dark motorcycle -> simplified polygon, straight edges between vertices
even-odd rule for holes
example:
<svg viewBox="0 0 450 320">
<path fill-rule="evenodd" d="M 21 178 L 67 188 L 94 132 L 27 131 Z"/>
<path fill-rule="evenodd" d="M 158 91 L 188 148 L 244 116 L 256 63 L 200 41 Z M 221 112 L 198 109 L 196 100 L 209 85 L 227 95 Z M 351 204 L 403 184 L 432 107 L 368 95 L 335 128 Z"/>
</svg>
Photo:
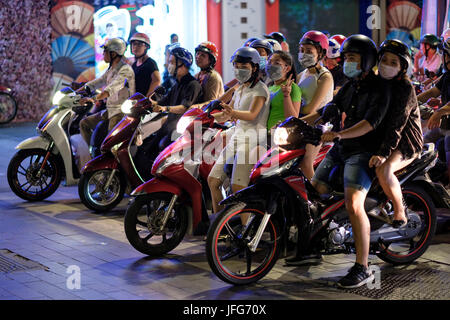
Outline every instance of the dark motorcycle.
<svg viewBox="0 0 450 320">
<path fill-rule="evenodd" d="M 223 201 L 226 208 L 218 214 L 208 233 L 206 247 L 207 260 L 213 272 L 223 281 L 237 285 L 252 283 L 264 277 L 274 266 L 282 249 L 288 243 L 289 235 L 298 225 L 301 243 L 307 243 L 308 247 L 325 255 L 356 252 L 352 228 L 344 202 L 342 168 L 336 167 L 330 175 L 329 182 L 335 191 L 326 196 L 318 194 L 299 168 L 299 164 L 305 153 L 305 145 L 309 143 L 317 145 L 322 134 L 321 130 L 311 127 L 301 120 L 291 117 L 277 128 L 274 136 L 276 145 L 255 165 L 252 172 L 250 186 L 234 194 Z M 431 144 L 423 152 L 421 157 L 396 174 L 401 184 L 408 221 L 407 225 L 399 229 L 392 228 L 393 207 L 391 202 L 387 199 L 378 183 L 374 182 L 368 194 L 365 204 L 371 227 L 370 242 L 370 253 L 375 254 L 383 260 L 393 264 L 405 264 L 414 261 L 425 252 L 432 240 L 436 226 L 436 215 L 433 201 L 421 184 L 427 183 L 422 178 L 435 163 L 437 155 Z"/>
</svg>

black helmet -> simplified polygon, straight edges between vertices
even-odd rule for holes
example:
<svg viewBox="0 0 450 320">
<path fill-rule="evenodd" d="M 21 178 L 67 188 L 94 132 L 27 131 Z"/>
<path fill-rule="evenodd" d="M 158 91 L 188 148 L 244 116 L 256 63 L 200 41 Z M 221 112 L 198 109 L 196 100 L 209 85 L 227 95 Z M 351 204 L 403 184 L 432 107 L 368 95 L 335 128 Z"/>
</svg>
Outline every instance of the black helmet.
<svg viewBox="0 0 450 320">
<path fill-rule="evenodd" d="M 438 46 L 441 42 L 439 38 L 435 35 L 431 34 L 426 34 L 420 39 L 420 43 L 423 43 L 428 44 L 432 47 L 434 48 Z"/>
<path fill-rule="evenodd" d="M 273 48 L 269 41 L 265 40 L 263 40 L 257 39 L 259 40 L 254 40 L 254 41 L 250 43 L 249 47 L 254 48 L 264 48 L 267 54 L 268 55 L 272 54 L 273 50 Z"/>
<path fill-rule="evenodd" d="M 401 41 L 396 39 L 391 39 L 393 40 L 385 40 L 380 46 L 378 53 L 378 59 L 379 61 L 385 52 L 390 52 L 400 57 L 402 65 L 402 70 L 407 70 L 411 63 L 411 51 L 408 45 L 407 45 Z"/>
<path fill-rule="evenodd" d="M 264 34 L 264 36 L 265 38 L 274 39 L 280 43 L 280 44 L 285 41 L 286 41 L 286 39 L 282 33 L 278 32 L 273 32 L 269 34 Z"/>
<path fill-rule="evenodd" d="M 370 71 L 375 65 L 377 60 L 377 49 L 375 43 L 368 37 L 364 35 L 360 34 L 356 34 L 349 37 L 344 41 L 342 45 L 340 51 L 342 57 L 346 53 L 351 53 L 349 52 L 357 53 L 361 55 L 361 67 L 364 72 Z"/>
</svg>

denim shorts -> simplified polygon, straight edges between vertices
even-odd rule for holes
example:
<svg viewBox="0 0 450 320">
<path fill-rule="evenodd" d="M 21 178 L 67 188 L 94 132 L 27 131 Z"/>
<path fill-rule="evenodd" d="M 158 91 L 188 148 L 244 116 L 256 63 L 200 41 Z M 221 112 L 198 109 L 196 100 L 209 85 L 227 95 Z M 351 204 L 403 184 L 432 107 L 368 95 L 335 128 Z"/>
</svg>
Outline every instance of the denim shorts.
<svg viewBox="0 0 450 320">
<path fill-rule="evenodd" d="M 330 150 L 330 151 L 318 167 L 311 181 L 329 186 L 329 179 L 331 172 L 336 165 L 344 165 L 344 188 L 352 188 L 367 193 L 369 190 L 375 177 L 375 171 L 373 168 L 369 168 L 368 163 L 373 153 L 366 152 L 350 156 L 344 160 L 339 154 L 336 150 Z"/>
</svg>

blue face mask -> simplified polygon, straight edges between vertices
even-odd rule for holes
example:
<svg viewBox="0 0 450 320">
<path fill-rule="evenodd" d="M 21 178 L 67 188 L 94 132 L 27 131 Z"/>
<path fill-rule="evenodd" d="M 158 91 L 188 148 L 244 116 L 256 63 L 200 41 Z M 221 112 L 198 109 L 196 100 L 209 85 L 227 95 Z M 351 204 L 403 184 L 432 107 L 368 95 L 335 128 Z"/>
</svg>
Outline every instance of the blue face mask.
<svg viewBox="0 0 450 320">
<path fill-rule="evenodd" d="M 351 78 L 355 78 L 359 76 L 362 72 L 362 70 L 358 69 L 357 68 L 358 63 L 356 62 L 349 62 L 345 61 L 344 63 L 343 70 L 344 74 L 348 77 Z"/>
<path fill-rule="evenodd" d="M 265 70 L 265 69 L 267 62 L 267 57 L 262 57 L 261 55 L 259 65 L 260 66 L 260 70 Z"/>
</svg>

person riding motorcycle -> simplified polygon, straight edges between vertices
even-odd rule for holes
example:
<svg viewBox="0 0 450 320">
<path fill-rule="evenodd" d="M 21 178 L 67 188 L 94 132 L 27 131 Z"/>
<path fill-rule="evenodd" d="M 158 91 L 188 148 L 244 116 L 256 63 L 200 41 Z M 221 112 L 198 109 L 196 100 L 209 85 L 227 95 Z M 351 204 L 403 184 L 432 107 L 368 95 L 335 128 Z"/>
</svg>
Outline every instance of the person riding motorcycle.
<svg viewBox="0 0 450 320">
<path fill-rule="evenodd" d="M 286 42 L 286 37 L 280 32 L 272 32 L 272 33 L 262 35 L 267 39 L 273 39 L 277 41 L 281 46 L 281 50 L 288 52 L 289 52 L 289 45 L 287 41 Z M 277 50 L 279 49 L 274 49 Z"/>
<path fill-rule="evenodd" d="M 255 40 L 248 46 L 257 50 L 260 56 L 260 62 L 259 66 L 260 70 L 260 77 L 261 81 L 268 85 L 272 84 L 273 81 L 269 78 L 265 71 L 265 69 L 267 62 L 268 57 L 272 54 L 273 50 L 273 48 L 271 44 L 266 40 Z"/>
<path fill-rule="evenodd" d="M 107 109 L 87 117 L 80 122 L 80 131 L 83 138 L 89 146 L 92 133 L 98 123 L 103 120 L 109 120 L 108 132 L 122 119 L 123 115 L 121 111 L 121 107 L 122 103 L 135 93 L 135 78 L 133 70 L 123 58 L 126 48 L 126 42 L 119 38 L 114 38 L 109 40 L 102 46 L 103 50 L 104 61 L 109 63 L 109 67 L 103 75 L 96 79 L 88 82 L 85 86 L 89 87 L 93 91 L 101 87 L 104 87 L 102 92 L 95 97 L 96 101 L 107 99 L 106 105 Z M 91 98 L 84 98 L 81 103 L 85 103 L 89 101 L 94 102 Z"/>
<path fill-rule="evenodd" d="M 202 87 L 198 81 L 190 74 L 189 70 L 193 62 L 193 55 L 187 50 L 181 47 L 177 47 L 171 50 L 168 68 L 169 74 L 176 79 L 176 83 L 169 92 L 168 94 L 158 101 L 152 101 L 153 105 L 153 112 L 168 112 L 167 120 L 158 131 L 144 140 L 142 145 L 138 149 L 136 156 L 136 160 L 143 168 L 146 164 L 150 168 L 153 161 L 162 149 L 168 146 L 172 140 L 172 135 L 176 130 L 176 125 L 182 114 L 194 104 L 203 101 Z"/>
<path fill-rule="evenodd" d="M 342 164 L 344 168 L 344 186 L 345 206 L 350 218 L 356 246 L 356 262 L 347 275 L 339 280 L 338 285 L 343 288 L 355 288 L 373 280 L 373 275 L 367 272 L 370 240 L 370 224 L 364 206 L 366 195 L 371 186 L 374 175 L 373 169 L 369 168 L 369 159 L 379 149 L 378 137 L 375 129 L 379 126 L 387 112 L 391 97 L 389 83 L 376 75 L 372 70 L 377 60 L 377 49 L 375 43 L 367 35 L 351 35 L 342 45 L 341 52 L 344 58 L 344 72 L 350 79 L 327 106 L 319 111 L 334 109 L 340 113 L 345 112 L 347 116 L 344 121 L 343 129 L 337 132 L 327 132 L 322 135 L 322 142 L 334 141 L 337 137 L 339 141 L 328 153 L 317 169 L 313 178 L 312 183 L 319 193 L 329 193 L 328 178 L 331 172 L 337 164 Z M 297 250 L 297 254 L 291 260 L 291 264 L 296 262 L 299 264 L 311 257 L 311 252 Z M 299 234 L 307 234 L 297 242 L 308 244 L 309 224 L 306 220 L 303 225 L 299 225 Z M 320 113 L 316 113 L 308 117 L 317 118 Z M 320 256 L 313 254 L 312 258 L 319 260 Z M 297 248 L 304 246 L 298 244 Z"/>
<path fill-rule="evenodd" d="M 345 76 L 343 72 L 342 61 L 340 54 L 340 45 L 337 40 L 329 38 L 329 45 L 326 56 L 324 60 L 324 64 L 326 68 L 330 71 L 333 77 L 334 88 L 333 95 L 336 95 L 339 90 L 348 80 Z"/>
<path fill-rule="evenodd" d="M 377 129 L 381 144 L 380 148 L 369 161 L 369 167 L 375 167 L 378 180 L 388 198 L 392 201 L 394 212 L 392 227 L 397 228 L 404 226 L 407 222 L 400 183 L 394 173 L 410 164 L 422 152 L 423 140 L 419 110 L 415 90 L 407 75 L 407 71 L 411 62 L 411 55 L 409 47 L 399 40 L 386 40 L 380 46 L 378 54 L 378 70 L 381 77 L 389 82 L 392 94 L 390 106 L 387 112 L 388 114 Z"/>
<path fill-rule="evenodd" d="M 129 42 L 132 54 L 135 56 L 135 60 L 132 66 L 135 76 L 136 91 L 146 96 L 150 96 L 153 92 L 161 83 L 161 78 L 156 61 L 149 57 L 147 53 L 151 46 L 150 39 L 145 33 L 136 33 L 130 38 Z"/>
<path fill-rule="evenodd" d="M 299 53 L 298 58 L 300 65 L 306 69 L 299 74 L 297 83 L 302 92 L 302 104 L 300 110 L 300 117 L 314 112 L 318 109 L 322 107 L 333 99 L 333 91 L 334 85 L 332 75 L 329 70 L 324 67 L 320 64 L 326 56 L 328 45 L 328 38 L 321 32 L 312 30 L 305 33 L 299 42 Z M 314 173 L 313 163 L 321 147 L 308 144 L 306 147 L 306 153 L 300 164 L 302 171 L 308 179 L 311 179 Z"/>
<path fill-rule="evenodd" d="M 440 51 L 442 51 L 442 61 L 445 72 L 441 78 L 435 86 L 419 95 L 418 98 L 419 102 L 425 103 L 434 98 L 441 96 L 441 102 L 438 110 L 434 112 L 428 120 L 427 127 L 431 130 L 426 133 L 424 138 L 425 142 L 435 142 L 440 138 L 445 137 L 444 140 L 445 156 L 447 164 L 447 173 L 450 178 L 450 107 L 450 31 L 448 36 L 440 46 Z"/>
<path fill-rule="evenodd" d="M 267 131 L 267 122 L 269 111 L 269 101 L 270 95 L 267 86 L 258 78 L 259 74 L 260 55 L 256 49 L 249 47 L 241 47 L 235 51 L 231 59 L 234 67 L 234 74 L 240 85 L 229 104 L 221 104 L 225 110 L 214 115 L 220 122 L 232 119 L 237 120 L 235 128 L 227 131 L 227 135 L 231 135 L 230 141 L 223 150 L 213 167 L 208 177 L 208 183 L 211 192 L 214 214 L 222 209 L 219 203 L 223 198 L 221 187 L 226 177 L 224 170 L 225 165 L 231 158 L 234 164 L 231 179 L 232 192 L 236 192 L 248 186 L 250 179 L 250 172 L 259 157 L 252 151 L 259 146 L 266 147 Z"/>
<path fill-rule="evenodd" d="M 202 70 L 194 76 L 202 86 L 203 92 L 203 102 L 197 106 L 201 106 L 221 97 L 224 93 L 224 87 L 222 78 L 218 72 L 214 68 L 219 56 L 217 47 L 213 42 L 205 41 L 198 45 L 195 50 L 195 59 L 197 66 Z"/>
</svg>

